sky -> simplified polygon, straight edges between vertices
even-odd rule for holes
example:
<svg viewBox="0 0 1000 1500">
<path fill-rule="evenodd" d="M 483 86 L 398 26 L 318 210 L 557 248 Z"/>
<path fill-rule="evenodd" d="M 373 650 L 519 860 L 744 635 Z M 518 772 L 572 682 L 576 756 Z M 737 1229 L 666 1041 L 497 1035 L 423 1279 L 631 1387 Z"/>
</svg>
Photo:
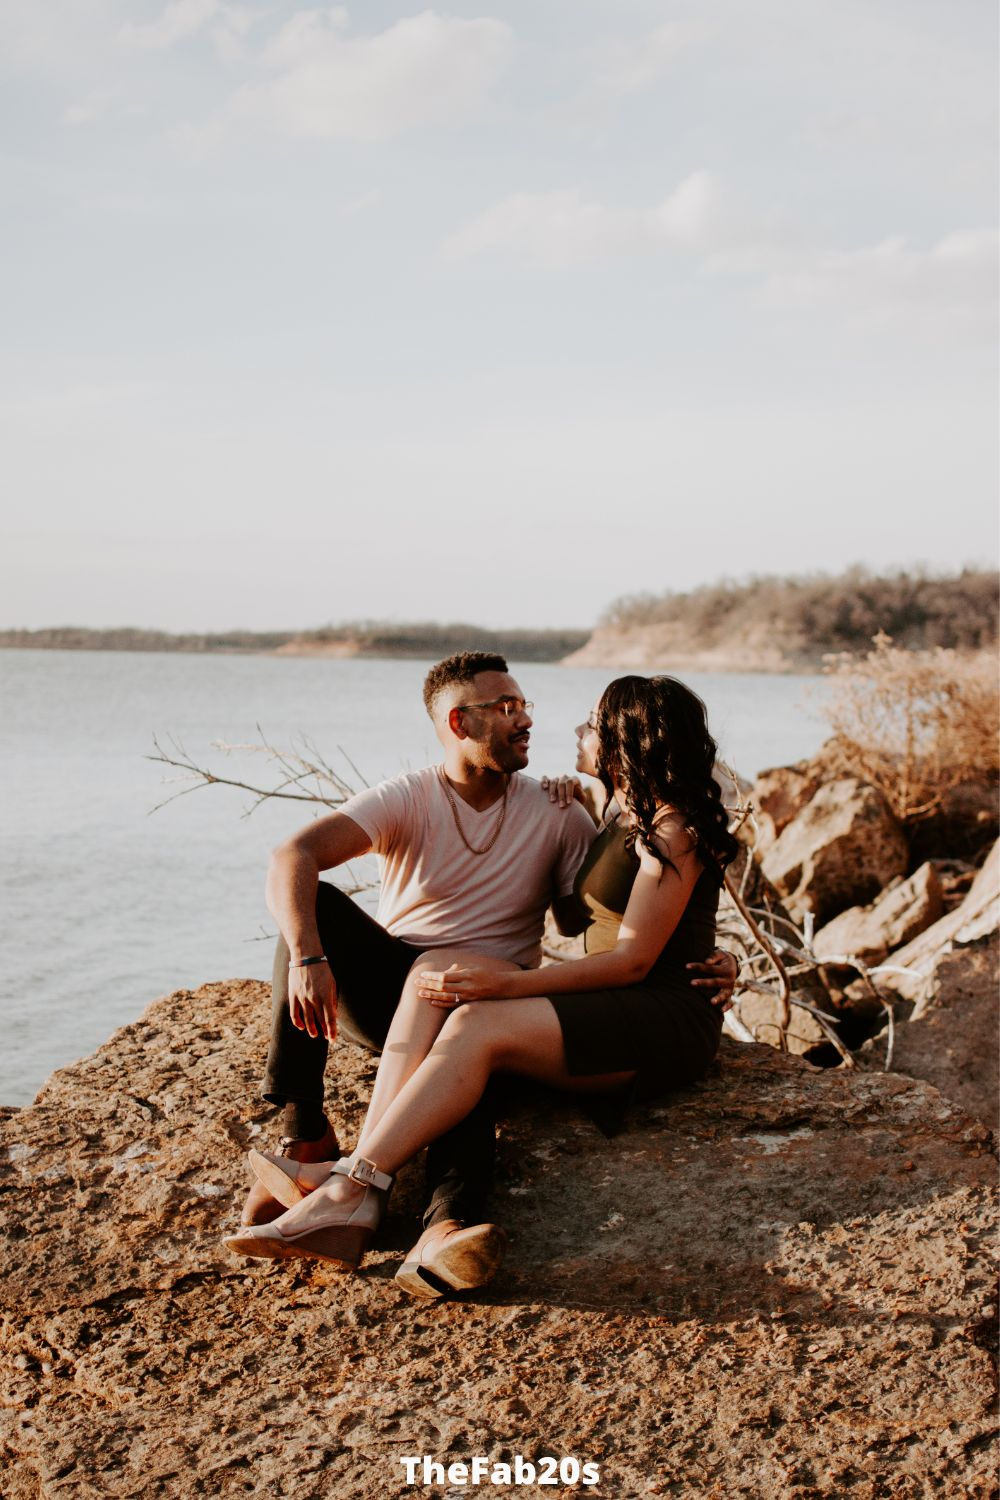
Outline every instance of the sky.
<svg viewBox="0 0 1000 1500">
<path fill-rule="evenodd" d="M 0 627 L 128 625 L 179 630 L 298 629 L 354 619 L 471 621 L 489 626 L 590 626 L 617 597 L 755 575 L 997 562 L 997 12 L 992 0 L 486 0 L 426 10 L 388 0 L 333 7 L 269 0 L 3 0 L 0 10 L 3 340 L 0 349 Z"/>
</svg>

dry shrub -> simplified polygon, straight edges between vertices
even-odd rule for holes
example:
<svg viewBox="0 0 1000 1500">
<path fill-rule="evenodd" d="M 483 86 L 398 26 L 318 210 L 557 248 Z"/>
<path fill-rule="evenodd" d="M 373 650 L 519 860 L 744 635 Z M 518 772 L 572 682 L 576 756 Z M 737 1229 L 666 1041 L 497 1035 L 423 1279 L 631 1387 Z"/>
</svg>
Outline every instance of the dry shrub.
<svg viewBox="0 0 1000 1500">
<path fill-rule="evenodd" d="M 949 790 L 963 783 L 996 779 L 1000 760 L 1000 715 L 998 711 L 997 664 L 994 652 L 961 653 L 944 648 L 916 652 L 895 647 L 887 635 L 878 635 L 865 657 L 837 656 L 826 659 L 835 689 L 824 711 L 838 740 L 838 750 L 844 769 L 879 788 L 900 821 L 911 825 L 937 812 Z"/>
</svg>

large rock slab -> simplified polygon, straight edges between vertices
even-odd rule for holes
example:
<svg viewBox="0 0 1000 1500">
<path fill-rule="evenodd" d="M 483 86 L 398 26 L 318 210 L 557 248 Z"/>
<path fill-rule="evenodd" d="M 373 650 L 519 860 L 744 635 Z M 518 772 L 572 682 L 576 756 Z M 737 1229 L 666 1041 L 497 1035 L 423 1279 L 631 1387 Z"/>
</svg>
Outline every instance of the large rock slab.
<svg viewBox="0 0 1000 1500">
<path fill-rule="evenodd" d="M 907 846 L 903 832 L 879 792 L 854 778 L 844 777 L 825 783 L 763 854 L 762 869 L 780 892 L 790 913 L 799 920 L 811 912 L 818 926 L 849 907 L 873 900 L 892 880 L 906 872 Z"/>
<path fill-rule="evenodd" d="M 825 779 L 820 756 L 810 760 L 804 760 L 793 765 L 771 768 L 761 772 L 752 790 L 751 797 L 755 810 L 758 833 L 757 848 L 759 854 L 772 845 L 788 824 L 806 807 Z"/>
<path fill-rule="evenodd" d="M 969 945 L 960 945 L 943 954 L 935 968 L 932 984 L 908 1018 L 897 1018 L 892 1066 L 895 1071 L 928 1081 L 968 1113 L 982 1120 L 996 1133 L 1000 1103 L 1000 995 L 998 988 L 998 936 L 996 932 Z M 885 1056 L 887 1037 L 885 1033 L 866 1044 L 865 1051 L 880 1057 Z"/>
<path fill-rule="evenodd" d="M 402 1295 L 391 1278 L 416 1228 L 420 1174 L 402 1173 L 381 1240 L 358 1276 L 341 1277 L 320 1263 L 246 1263 L 218 1244 L 246 1189 L 245 1146 L 269 1138 L 272 1112 L 254 1096 L 265 1042 L 266 987 L 234 981 L 164 998 L 91 1057 L 54 1075 L 32 1107 L 13 1113 L 0 1128 L 0 1213 L 6 1238 L 0 1471 L 7 1500 L 265 1495 L 300 1500 L 364 1500 L 404 1494 L 402 1455 L 452 1460 L 573 1455 L 602 1469 L 595 1488 L 537 1493 L 804 1500 L 808 1497 L 984 1497 L 993 1494 L 992 1251 L 995 1171 L 986 1129 L 926 1084 L 873 1073 L 822 1072 L 767 1047 L 724 1043 L 720 1068 L 703 1083 L 636 1113 L 627 1132 L 608 1142 L 573 1105 L 530 1094 L 504 1128 L 495 1214 L 513 1233 L 508 1262 L 486 1294 L 429 1306 Z M 347 1140 L 357 1127 L 374 1069 L 367 1053 L 344 1046 L 337 1055 L 337 1121 Z"/>
<path fill-rule="evenodd" d="M 929 858 L 960 858 L 980 864 L 1000 831 L 997 776 L 980 777 L 949 788 L 943 795 L 940 807 L 931 815 L 916 824 L 910 834 L 911 861 Z"/>
<path fill-rule="evenodd" d="M 813 951 L 818 958 L 828 959 L 838 955 L 851 955 L 870 967 L 881 962 L 894 949 L 898 949 L 938 920 L 943 913 L 943 893 L 940 879 L 933 865 L 928 861 L 909 877 L 883 892 L 875 902 L 863 907 L 853 907 L 841 913 L 814 935 Z"/>
<path fill-rule="evenodd" d="M 919 1002 L 932 991 L 936 965 L 958 944 L 974 942 L 995 932 L 1000 928 L 1000 842 L 995 843 L 962 902 L 889 956 L 890 969 L 879 975 L 879 985 L 892 990 L 903 998 Z"/>
</svg>

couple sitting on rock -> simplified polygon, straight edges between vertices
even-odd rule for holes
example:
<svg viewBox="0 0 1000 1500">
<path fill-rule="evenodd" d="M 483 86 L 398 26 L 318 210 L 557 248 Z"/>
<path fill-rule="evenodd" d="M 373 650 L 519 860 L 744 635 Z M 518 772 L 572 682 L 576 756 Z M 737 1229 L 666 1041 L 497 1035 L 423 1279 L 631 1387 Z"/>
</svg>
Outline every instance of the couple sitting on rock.
<svg viewBox="0 0 1000 1500">
<path fill-rule="evenodd" d="M 396 1277 L 409 1292 L 432 1297 L 485 1284 L 501 1261 L 506 1236 L 484 1216 L 496 1145 L 492 1075 L 516 1074 L 568 1091 L 645 1097 L 695 1080 L 715 1057 L 736 961 L 715 949 L 715 916 L 724 869 L 737 851 L 712 773 L 716 749 L 699 699 L 674 678 L 626 676 L 611 683 L 577 733 L 577 770 L 601 779 L 610 797 L 599 830 L 583 807 L 576 778 L 536 781 L 526 776 L 531 708 L 500 655 L 466 651 L 434 666 L 425 680 L 424 700 L 444 750 L 444 763 L 386 781 L 309 825 L 275 852 L 268 880 L 268 904 L 282 931 L 275 963 L 273 1029 L 263 1094 L 285 1111 L 281 1154 L 249 1153 L 257 1182 L 246 1201 L 241 1229 L 225 1239 L 232 1251 L 252 1257 L 317 1257 L 354 1270 L 375 1232 L 394 1173 L 426 1146 L 429 1201 L 422 1234 Z M 369 1109 L 355 1150 L 344 1156 L 324 1109 L 324 1065 L 336 1032 L 382 1053 Z M 318 874 L 372 851 L 381 857 L 381 893 L 376 921 Z M 585 933 L 586 957 L 539 969 L 545 912 L 549 907 L 562 934 Z"/>
</svg>

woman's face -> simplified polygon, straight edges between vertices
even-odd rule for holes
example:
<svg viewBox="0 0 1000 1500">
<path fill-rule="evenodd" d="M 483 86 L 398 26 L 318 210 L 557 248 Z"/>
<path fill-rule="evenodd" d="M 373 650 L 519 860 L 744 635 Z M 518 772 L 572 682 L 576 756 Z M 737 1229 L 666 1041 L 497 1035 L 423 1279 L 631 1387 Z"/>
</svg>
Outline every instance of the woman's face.
<svg viewBox="0 0 1000 1500">
<path fill-rule="evenodd" d="M 598 737 L 596 730 L 598 704 L 596 704 L 587 719 L 576 727 L 577 751 L 576 770 L 593 777 L 597 776 Z"/>
</svg>

